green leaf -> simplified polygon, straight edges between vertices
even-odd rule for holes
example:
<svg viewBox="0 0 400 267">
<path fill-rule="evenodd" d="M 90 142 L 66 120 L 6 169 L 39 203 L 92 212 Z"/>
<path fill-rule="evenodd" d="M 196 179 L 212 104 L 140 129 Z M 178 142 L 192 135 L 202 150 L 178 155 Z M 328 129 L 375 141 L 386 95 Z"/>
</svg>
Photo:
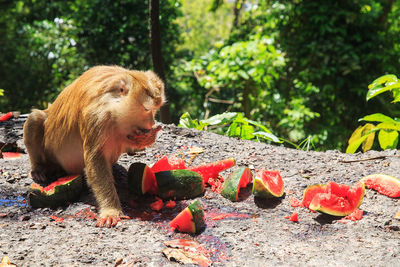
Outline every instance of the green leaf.
<svg viewBox="0 0 400 267">
<path fill-rule="evenodd" d="M 393 130 L 400 131 L 400 123 L 395 121 L 394 122 L 394 123 L 383 122 L 377 125 L 376 128 L 388 130 Z"/>
<path fill-rule="evenodd" d="M 359 147 L 368 137 L 368 135 L 364 135 L 366 136 L 362 136 L 361 138 L 357 139 L 350 143 L 349 141 L 349 144 L 346 150 L 346 153 L 355 153 L 356 151 Z"/>
<path fill-rule="evenodd" d="M 247 74 L 248 73 L 242 70 L 238 70 L 237 73 L 237 74 L 243 78 L 243 79 L 248 80 L 249 79 L 249 75 Z"/>
<path fill-rule="evenodd" d="M 184 128 L 194 128 L 200 130 L 202 130 L 203 129 L 205 125 L 199 125 L 198 121 L 197 120 L 193 120 L 188 112 L 185 112 L 180 118 L 178 126 Z"/>
<path fill-rule="evenodd" d="M 398 82 L 398 80 L 396 76 L 391 74 L 387 75 L 385 75 L 378 78 L 371 83 L 368 87 L 368 89 L 371 89 L 379 85 L 385 84 L 391 82 Z"/>
<path fill-rule="evenodd" d="M 257 122 L 246 118 L 244 118 L 244 121 L 248 122 L 248 123 L 258 127 L 264 131 L 268 133 L 273 133 L 270 130 L 260 123 Z"/>
<path fill-rule="evenodd" d="M 375 127 L 375 126 L 371 124 L 367 124 L 363 127 L 365 127 L 363 131 L 363 135 L 366 135 L 367 137 L 363 143 L 362 144 L 362 150 L 365 152 L 371 149 L 375 138 L 375 132 L 371 132 Z"/>
<path fill-rule="evenodd" d="M 254 132 L 253 135 L 264 139 L 272 141 L 277 143 L 281 143 L 284 141 L 278 140 L 280 139 L 271 133 L 260 131 L 257 132 Z"/>
<path fill-rule="evenodd" d="M 368 115 L 364 117 L 361 119 L 359 120 L 374 122 L 388 122 L 395 123 L 395 122 L 392 118 L 380 113 L 376 113 L 374 114 Z"/>
<path fill-rule="evenodd" d="M 253 126 L 247 124 L 243 124 L 241 127 L 241 133 L 240 135 L 242 139 L 249 140 L 254 138 L 255 136 L 253 135 L 254 131 L 254 130 Z"/>
<path fill-rule="evenodd" d="M 383 150 L 390 149 L 395 149 L 397 146 L 399 138 L 399 134 L 397 131 L 389 130 L 385 130 L 383 129 L 379 131 L 378 138 L 380 146 Z"/>
<path fill-rule="evenodd" d="M 238 113 L 234 112 L 226 112 L 224 113 L 215 115 L 205 120 L 200 121 L 208 125 L 218 125 L 223 124 L 230 123 L 236 118 Z"/>
<path fill-rule="evenodd" d="M 231 137 L 235 137 L 240 136 L 240 128 L 238 123 L 235 122 L 231 124 L 228 129 L 226 133 L 227 135 Z"/>
<path fill-rule="evenodd" d="M 385 87 L 379 86 L 375 88 L 369 89 L 369 91 L 367 93 L 367 98 L 366 96 L 367 101 L 372 98 L 378 95 L 387 91 L 389 91 L 396 88 L 400 88 L 400 83 L 396 83 Z"/>
</svg>

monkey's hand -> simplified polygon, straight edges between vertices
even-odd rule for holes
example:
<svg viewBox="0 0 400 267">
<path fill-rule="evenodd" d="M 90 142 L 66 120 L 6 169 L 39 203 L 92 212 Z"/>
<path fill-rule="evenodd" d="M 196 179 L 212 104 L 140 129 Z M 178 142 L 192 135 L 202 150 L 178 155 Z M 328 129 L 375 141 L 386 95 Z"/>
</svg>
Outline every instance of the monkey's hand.
<svg viewBox="0 0 400 267">
<path fill-rule="evenodd" d="M 117 223 L 123 220 L 130 219 L 130 217 L 129 216 L 121 215 L 115 215 L 113 216 L 110 215 L 102 217 L 97 217 L 97 221 L 95 226 L 101 228 L 105 227 L 109 228 L 114 227 L 118 224 Z"/>
</svg>

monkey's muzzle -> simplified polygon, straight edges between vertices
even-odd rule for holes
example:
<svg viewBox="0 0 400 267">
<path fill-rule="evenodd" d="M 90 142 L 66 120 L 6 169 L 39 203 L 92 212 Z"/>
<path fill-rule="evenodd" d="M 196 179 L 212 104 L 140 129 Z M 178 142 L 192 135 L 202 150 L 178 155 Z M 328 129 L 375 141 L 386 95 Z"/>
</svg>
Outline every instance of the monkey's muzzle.
<svg viewBox="0 0 400 267">
<path fill-rule="evenodd" d="M 149 146 L 154 143 L 158 132 L 162 129 L 162 125 L 158 125 L 158 126 L 149 130 L 137 130 L 132 134 L 127 136 L 128 139 L 132 142 L 134 147 L 143 148 Z"/>
</svg>

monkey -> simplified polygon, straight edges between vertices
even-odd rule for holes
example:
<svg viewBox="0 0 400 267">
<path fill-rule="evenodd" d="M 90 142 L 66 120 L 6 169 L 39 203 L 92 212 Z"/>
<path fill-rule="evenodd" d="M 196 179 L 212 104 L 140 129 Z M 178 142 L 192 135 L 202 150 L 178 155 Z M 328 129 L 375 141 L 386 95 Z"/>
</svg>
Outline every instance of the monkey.
<svg viewBox="0 0 400 267">
<path fill-rule="evenodd" d="M 89 69 L 64 89 L 60 93 L 54 102 L 45 110 L 33 109 L 26 121 L 23 128 L 24 143 L 29 156 L 31 167 L 31 177 L 35 182 L 44 183 L 52 182 L 52 177 L 62 174 L 81 174 L 86 173 L 87 183 L 93 194 L 99 208 L 99 213 L 95 227 L 113 227 L 121 220 L 130 218 L 123 214 L 120 201 L 114 183 L 112 172 L 112 166 L 118 159 L 122 153 L 142 150 L 154 143 L 161 126 L 155 126 L 155 116 L 158 110 L 165 102 L 164 82 L 152 71 L 129 70 L 119 66 L 96 66 Z"/>
</svg>

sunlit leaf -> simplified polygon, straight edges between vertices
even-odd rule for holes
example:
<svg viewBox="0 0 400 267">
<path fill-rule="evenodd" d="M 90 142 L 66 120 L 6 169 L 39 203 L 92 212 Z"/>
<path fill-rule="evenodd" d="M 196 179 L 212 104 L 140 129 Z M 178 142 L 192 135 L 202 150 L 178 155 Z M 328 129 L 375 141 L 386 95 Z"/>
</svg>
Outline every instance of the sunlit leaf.
<svg viewBox="0 0 400 267">
<path fill-rule="evenodd" d="M 383 150 L 390 149 L 394 149 L 397 147 L 399 134 L 397 131 L 391 130 L 383 130 L 383 129 L 379 131 L 378 138 L 380 146 Z"/>
<path fill-rule="evenodd" d="M 362 133 L 364 126 L 359 126 L 352 134 L 348 141 L 348 143 L 349 145 L 353 143 L 357 140 L 361 138 L 362 134 Z M 355 151 L 353 152 L 347 152 L 350 153 L 354 153 Z M 357 146 L 356 150 L 358 148 Z"/>
<path fill-rule="evenodd" d="M 241 133 L 240 135 L 242 139 L 249 140 L 254 138 L 255 137 L 254 134 L 253 136 L 254 130 L 253 126 L 245 124 L 244 123 L 241 127 Z"/>
<path fill-rule="evenodd" d="M 258 137 L 272 141 L 277 143 L 281 143 L 284 141 L 278 140 L 280 139 L 271 133 L 260 131 L 257 132 L 254 132 L 253 135 Z"/>
<path fill-rule="evenodd" d="M 199 124 L 197 120 L 193 120 L 188 112 L 185 112 L 180 118 L 178 126 L 184 128 L 194 128 L 200 130 L 201 130 L 205 127 L 200 125 Z"/>
<path fill-rule="evenodd" d="M 366 136 L 363 136 L 358 139 L 357 139 L 350 143 L 349 141 L 349 144 L 346 150 L 346 153 L 355 153 L 360 146 L 368 137 L 368 135 L 364 135 Z"/>
<path fill-rule="evenodd" d="M 367 98 L 366 96 L 367 101 L 372 98 L 378 95 L 387 91 L 389 91 L 396 88 L 400 88 L 400 83 L 396 83 L 391 85 L 383 87 L 379 86 L 375 88 L 370 89 L 367 93 Z"/>
<path fill-rule="evenodd" d="M 249 75 L 247 74 L 248 73 L 242 70 L 238 70 L 237 72 L 239 76 L 241 76 L 243 79 L 248 80 L 249 79 Z"/>
<path fill-rule="evenodd" d="M 239 113 L 233 112 L 226 112 L 224 113 L 215 115 L 205 120 L 202 120 L 202 122 L 208 125 L 218 125 L 222 124 L 231 123 L 237 115 Z"/>
<path fill-rule="evenodd" d="M 375 138 L 375 132 L 370 132 L 376 127 L 372 124 L 367 124 L 364 126 L 363 135 L 367 135 L 367 137 L 363 143 L 362 144 L 362 150 L 365 152 L 371 149 Z"/>
<path fill-rule="evenodd" d="M 258 127 L 264 131 L 268 133 L 271 133 L 271 131 L 263 125 L 262 124 L 252 120 L 245 118 L 244 117 L 244 121 L 245 121 L 253 125 Z"/>
<path fill-rule="evenodd" d="M 368 89 L 371 89 L 377 86 L 377 85 L 381 85 L 390 82 L 398 82 L 398 80 L 396 76 L 391 74 L 387 75 L 385 75 L 378 78 L 371 83 L 368 87 Z"/>
<path fill-rule="evenodd" d="M 374 114 L 368 115 L 364 117 L 361 119 L 359 120 L 374 122 L 388 122 L 395 123 L 395 122 L 392 118 L 380 113 L 376 113 Z"/>
<path fill-rule="evenodd" d="M 393 122 L 395 123 L 383 122 L 381 123 L 376 126 L 376 127 L 380 129 L 393 130 L 400 131 L 400 123 L 395 121 Z"/>
</svg>

